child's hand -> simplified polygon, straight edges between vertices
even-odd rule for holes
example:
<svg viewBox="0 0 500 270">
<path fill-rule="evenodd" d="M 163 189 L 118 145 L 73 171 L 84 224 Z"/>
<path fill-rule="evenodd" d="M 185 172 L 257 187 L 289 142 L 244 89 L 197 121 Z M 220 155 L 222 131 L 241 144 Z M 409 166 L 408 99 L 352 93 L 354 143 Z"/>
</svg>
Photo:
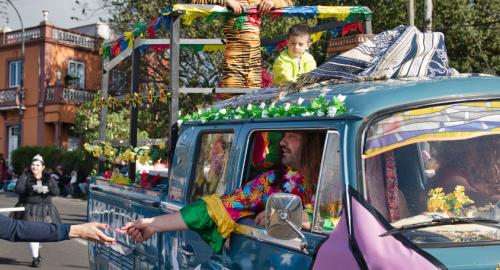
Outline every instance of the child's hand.
<svg viewBox="0 0 500 270">
<path fill-rule="evenodd" d="M 236 0 L 228 0 L 226 1 L 226 5 L 229 9 L 233 10 L 233 13 L 237 15 L 241 14 L 244 10 L 245 9 L 245 5 Z"/>
<path fill-rule="evenodd" d="M 261 13 L 261 15 L 269 12 L 273 9 L 275 5 L 273 1 L 274 0 L 264 0 L 256 7 L 260 15 Z"/>
</svg>

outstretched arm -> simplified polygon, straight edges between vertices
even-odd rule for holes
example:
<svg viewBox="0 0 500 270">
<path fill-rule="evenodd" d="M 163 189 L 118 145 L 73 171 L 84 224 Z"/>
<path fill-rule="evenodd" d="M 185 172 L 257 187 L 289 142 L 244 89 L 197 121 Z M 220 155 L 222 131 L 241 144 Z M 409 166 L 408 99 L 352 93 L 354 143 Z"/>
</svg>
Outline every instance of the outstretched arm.
<svg viewBox="0 0 500 270">
<path fill-rule="evenodd" d="M 87 223 L 78 225 L 58 224 L 54 224 L 39 222 L 21 221 L 12 219 L 2 215 L 0 215 L 0 239 L 16 242 L 53 242 L 67 240 L 71 238 L 81 238 L 101 243 L 113 244 L 116 240 L 105 235 L 100 229 L 104 229 L 107 225 L 98 223 Z"/>
<path fill-rule="evenodd" d="M 164 215 L 151 218 L 146 218 L 127 223 L 126 225 L 116 230 L 121 233 L 127 233 L 133 240 L 138 241 L 144 241 L 150 238 L 154 233 L 159 232 L 174 231 L 187 230 L 189 229 L 182 218 L 179 211 L 174 213 Z"/>
</svg>

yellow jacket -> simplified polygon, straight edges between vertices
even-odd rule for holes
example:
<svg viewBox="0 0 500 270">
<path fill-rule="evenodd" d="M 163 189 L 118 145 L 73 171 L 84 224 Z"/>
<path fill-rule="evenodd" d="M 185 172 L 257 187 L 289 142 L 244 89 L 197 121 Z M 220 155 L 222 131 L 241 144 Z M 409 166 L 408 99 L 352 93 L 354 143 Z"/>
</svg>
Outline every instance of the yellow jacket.
<svg viewBox="0 0 500 270">
<path fill-rule="evenodd" d="M 316 63 L 314 57 L 306 51 L 299 60 L 292 57 L 288 54 L 288 50 L 284 50 L 275 61 L 273 65 L 273 84 L 279 86 L 286 82 L 294 82 L 300 74 L 306 73 L 316 68 Z"/>
</svg>

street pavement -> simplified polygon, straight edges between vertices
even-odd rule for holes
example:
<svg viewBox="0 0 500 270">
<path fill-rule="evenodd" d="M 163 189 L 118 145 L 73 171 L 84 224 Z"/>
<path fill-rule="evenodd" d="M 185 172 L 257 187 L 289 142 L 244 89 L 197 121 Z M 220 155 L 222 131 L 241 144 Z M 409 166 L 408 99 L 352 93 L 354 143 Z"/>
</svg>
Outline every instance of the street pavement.
<svg viewBox="0 0 500 270">
<path fill-rule="evenodd" d="M 42 263 L 42 267 L 37 269 L 65 270 L 68 269 L 89 269 L 87 244 L 85 240 L 73 239 L 57 243 L 43 243 L 41 249 Z M 0 270 L 8 270 L 29 269 L 31 264 L 32 259 L 28 244 L 26 243 L 12 243 L 4 240 L 0 240 Z M 86 222 L 86 201 L 78 199 L 71 199 L 59 197 L 54 197 L 53 201 L 60 213 L 64 223 L 72 224 Z M 17 201 L 17 195 L 12 192 L 8 192 L 0 191 L 0 208 L 13 207 Z"/>
</svg>

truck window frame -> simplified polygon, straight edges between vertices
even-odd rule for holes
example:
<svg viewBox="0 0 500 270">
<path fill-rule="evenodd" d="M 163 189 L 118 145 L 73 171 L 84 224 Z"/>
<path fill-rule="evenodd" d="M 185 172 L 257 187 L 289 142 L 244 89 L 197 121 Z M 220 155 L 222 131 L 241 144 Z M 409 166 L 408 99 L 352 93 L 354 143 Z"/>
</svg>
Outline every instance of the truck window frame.
<svg viewBox="0 0 500 270">
<path fill-rule="evenodd" d="M 244 153 L 244 159 L 242 171 L 240 175 L 239 183 L 235 188 L 239 188 L 251 180 L 246 178 L 250 173 L 252 155 L 255 143 L 255 134 L 258 132 L 266 132 L 275 131 L 279 132 L 296 131 L 310 131 L 325 132 L 325 143 L 323 147 L 323 153 L 322 153 L 319 177 L 320 179 L 323 172 L 324 158 L 329 133 L 334 133 L 338 134 L 339 150 L 341 147 L 342 143 L 340 139 L 342 134 L 338 127 L 334 125 L 330 125 L 328 126 L 322 126 L 313 128 L 311 127 L 295 127 L 291 126 L 282 128 L 253 128 L 248 134 L 246 140 L 246 145 Z M 331 233 L 331 231 L 317 230 L 313 230 L 314 223 L 317 219 L 316 215 L 316 211 L 314 211 L 310 229 L 300 229 L 304 232 L 307 232 L 323 236 Z M 342 151 L 339 154 L 339 162 L 340 166 L 339 170 L 342 183 L 343 184 L 344 180 L 342 164 L 343 161 L 342 156 Z M 319 185 L 319 178 L 318 180 L 318 184 L 314 193 L 315 195 L 315 207 L 318 202 L 318 197 L 317 197 Z M 259 227 L 254 223 L 254 219 L 252 218 L 253 225 Z M 343 188 L 340 192 L 344 192 Z M 344 185 L 340 186 L 344 188 Z"/>
<path fill-rule="evenodd" d="M 193 189 L 195 185 L 197 173 L 198 173 L 198 163 L 200 156 L 202 145 L 202 140 L 203 136 L 207 134 L 211 135 L 218 134 L 231 134 L 232 138 L 228 155 L 228 159 L 232 158 L 231 157 L 231 152 L 233 151 L 234 143 L 237 138 L 236 138 L 234 129 L 216 129 L 210 128 L 212 129 L 207 129 L 201 130 L 198 134 L 196 139 L 195 150 L 192 161 L 192 167 L 191 174 L 189 178 L 189 185 L 187 191 L 186 197 L 187 203 L 193 202 Z M 219 180 L 223 182 L 218 183 L 217 186 L 221 183 L 223 183 L 224 187 L 224 193 L 227 187 L 227 179 L 221 179 Z M 228 165 L 225 169 L 226 171 L 226 178 L 227 178 L 227 173 Z M 205 196 L 210 194 L 202 194 Z"/>
</svg>

